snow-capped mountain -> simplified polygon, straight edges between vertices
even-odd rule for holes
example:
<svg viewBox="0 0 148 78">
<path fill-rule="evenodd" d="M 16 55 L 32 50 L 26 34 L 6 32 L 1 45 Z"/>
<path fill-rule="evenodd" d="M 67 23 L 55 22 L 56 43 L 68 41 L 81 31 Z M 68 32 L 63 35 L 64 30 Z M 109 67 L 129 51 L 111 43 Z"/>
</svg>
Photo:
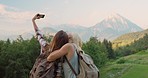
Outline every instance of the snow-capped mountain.
<svg viewBox="0 0 148 78">
<path fill-rule="evenodd" d="M 144 30 L 138 26 L 127 19 L 118 14 L 112 14 L 110 15 L 102 21 L 94 26 L 92 27 L 90 27 L 91 32 L 93 32 L 91 35 L 97 36 L 100 40 L 105 39 L 103 38 L 110 40 L 112 40 L 123 34 L 131 32 L 134 32 Z"/>
</svg>

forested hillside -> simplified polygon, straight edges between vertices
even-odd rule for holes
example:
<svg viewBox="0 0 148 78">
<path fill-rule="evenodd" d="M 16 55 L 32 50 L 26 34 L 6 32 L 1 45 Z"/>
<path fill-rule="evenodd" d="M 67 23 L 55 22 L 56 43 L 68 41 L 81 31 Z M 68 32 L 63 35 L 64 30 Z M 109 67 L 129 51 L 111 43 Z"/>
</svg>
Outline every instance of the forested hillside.
<svg viewBox="0 0 148 78">
<path fill-rule="evenodd" d="M 114 49 L 115 48 L 117 47 L 129 45 L 135 41 L 136 41 L 145 36 L 145 34 L 148 34 L 148 29 L 143 31 L 137 32 L 135 32 L 122 35 L 116 39 L 112 41 Z"/>
<path fill-rule="evenodd" d="M 137 53 L 139 51 L 143 50 L 147 50 L 148 48 L 148 36 L 146 33 L 144 37 L 139 39 L 140 40 L 135 41 L 129 45 L 121 47 L 119 47 L 115 49 L 116 57 L 129 55 L 132 54 Z"/>
</svg>

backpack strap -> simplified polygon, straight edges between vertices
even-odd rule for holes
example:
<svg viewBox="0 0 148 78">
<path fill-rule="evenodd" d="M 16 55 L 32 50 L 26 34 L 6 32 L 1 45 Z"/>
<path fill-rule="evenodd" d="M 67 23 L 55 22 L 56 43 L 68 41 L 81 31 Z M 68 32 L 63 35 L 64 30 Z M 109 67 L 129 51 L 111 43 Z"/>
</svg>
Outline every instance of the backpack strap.
<svg viewBox="0 0 148 78">
<path fill-rule="evenodd" d="M 76 76 L 78 75 L 68 60 L 66 56 L 63 57 L 67 60 L 66 61 L 73 72 Z M 75 44 L 73 44 L 74 47 L 77 54 L 78 56 L 77 50 Z M 78 57 L 78 64 L 79 62 L 79 55 Z M 79 65 L 78 68 L 79 70 Z"/>
<path fill-rule="evenodd" d="M 78 75 L 72 66 L 68 60 L 66 56 L 64 56 L 66 60 L 66 61 L 73 72 L 76 76 Z"/>
</svg>

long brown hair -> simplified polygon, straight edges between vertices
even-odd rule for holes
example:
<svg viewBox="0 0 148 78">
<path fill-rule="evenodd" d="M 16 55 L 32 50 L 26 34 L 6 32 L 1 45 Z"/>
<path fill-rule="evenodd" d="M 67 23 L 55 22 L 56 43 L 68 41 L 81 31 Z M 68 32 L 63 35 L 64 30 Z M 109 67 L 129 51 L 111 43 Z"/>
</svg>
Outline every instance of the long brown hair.
<svg viewBox="0 0 148 78">
<path fill-rule="evenodd" d="M 60 30 L 60 31 L 56 33 L 51 43 L 51 51 L 54 51 L 60 49 L 64 44 L 68 43 L 68 37 L 67 33 L 62 30 Z"/>
</svg>

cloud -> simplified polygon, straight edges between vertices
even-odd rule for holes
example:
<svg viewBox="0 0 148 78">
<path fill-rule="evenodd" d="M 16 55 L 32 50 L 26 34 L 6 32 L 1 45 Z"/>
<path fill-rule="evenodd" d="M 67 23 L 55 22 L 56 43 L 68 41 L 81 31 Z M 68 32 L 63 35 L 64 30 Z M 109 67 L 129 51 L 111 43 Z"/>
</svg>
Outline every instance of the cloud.
<svg viewBox="0 0 148 78">
<path fill-rule="evenodd" d="M 3 30 L 11 32 L 9 33 L 13 32 L 22 33 L 28 31 L 29 31 L 33 28 L 30 29 L 31 24 L 32 26 L 31 19 L 34 15 L 35 14 L 37 13 L 33 11 L 23 11 L 14 7 L 11 7 L 6 5 L 0 4 L 0 19 L 1 17 L 0 22 L 0 30 Z"/>
<path fill-rule="evenodd" d="M 39 13 L 35 11 L 24 11 L 17 8 L 8 6 L 6 5 L 0 4 L 0 19 L 1 17 L 0 22 L 0 31 L 2 30 L 6 31 L 10 33 L 14 33 L 19 34 L 30 31 L 33 31 L 33 28 L 31 20 L 36 13 Z M 44 12 L 46 13 L 46 17 L 43 19 L 40 20 L 42 21 L 37 21 L 37 23 L 39 26 L 40 27 L 46 26 L 49 25 L 48 21 L 52 19 L 50 18 L 53 14 L 50 13 L 52 12 Z"/>
<path fill-rule="evenodd" d="M 0 13 L 5 11 L 5 8 L 4 10 L 5 6 L 1 4 L 0 5 Z"/>
<path fill-rule="evenodd" d="M 16 9 L 18 8 L 11 7 L 4 5 L 0 4 L 0 17 L 5 19 L 5 21 L 8 21 L 18 23 L 23 23 L 31 19 L 29 18 L 32 17 L 35 13 L 36 12 L 27 11 L 23 11 Z"/>
</svg>

